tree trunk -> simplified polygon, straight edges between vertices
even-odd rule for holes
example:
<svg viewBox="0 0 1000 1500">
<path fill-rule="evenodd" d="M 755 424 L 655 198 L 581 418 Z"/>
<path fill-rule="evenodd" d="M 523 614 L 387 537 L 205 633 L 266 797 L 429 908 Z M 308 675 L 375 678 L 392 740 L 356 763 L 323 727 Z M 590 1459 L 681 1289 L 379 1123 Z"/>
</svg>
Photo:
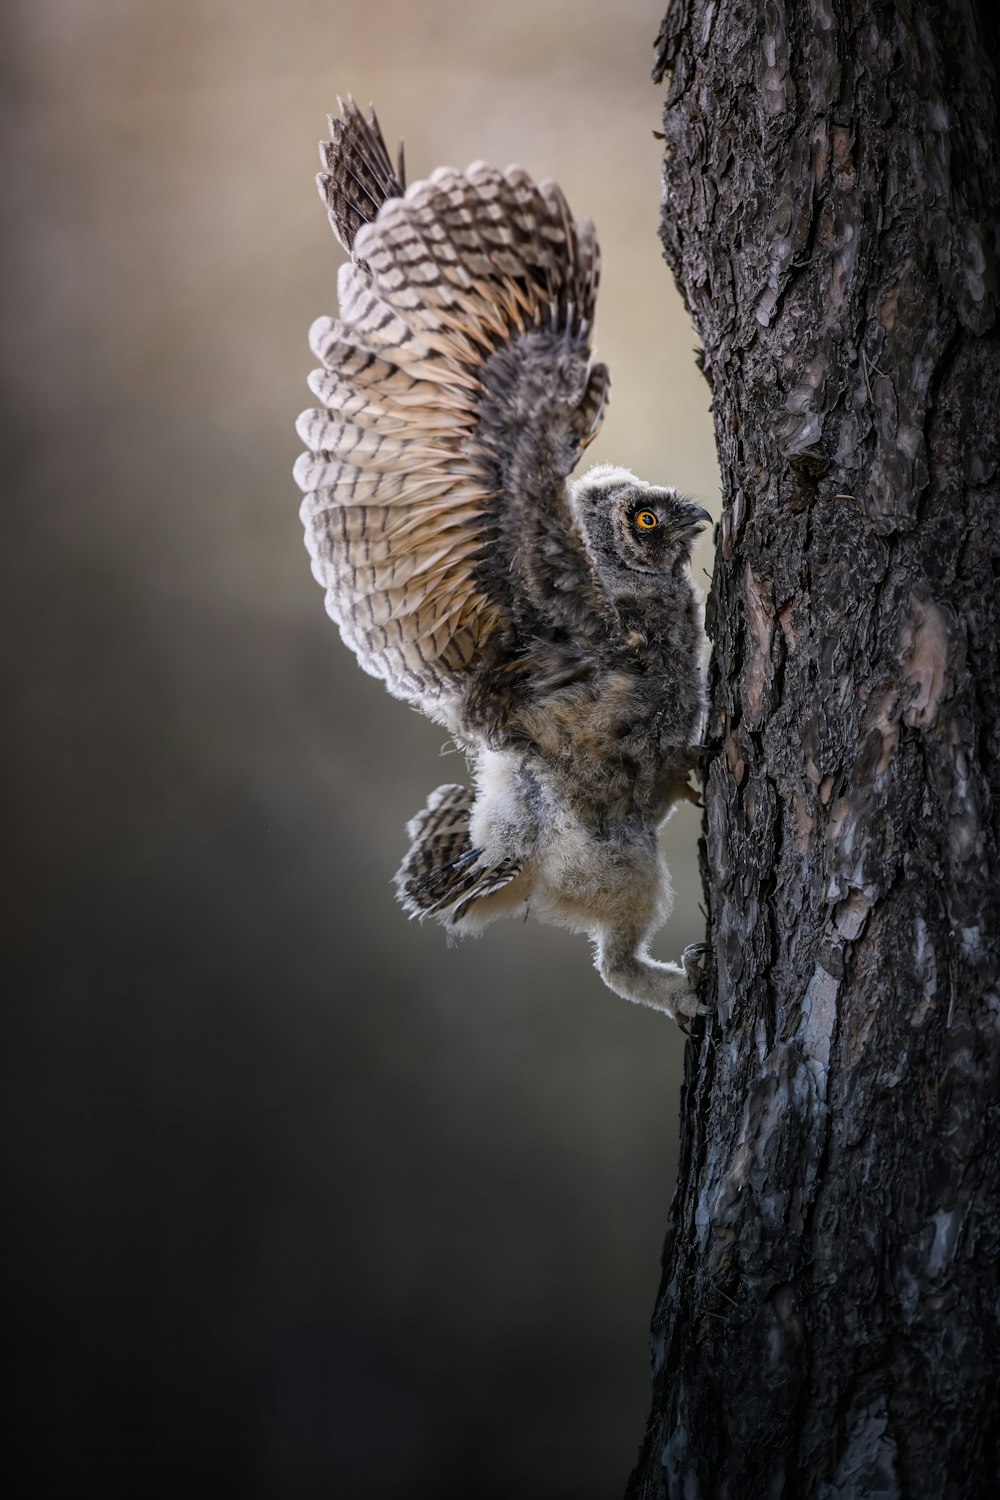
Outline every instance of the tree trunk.
<svg viewBox="0 0 1000 1500">
<path fill-rule="evenodd" d="M 663 245 L 703 344 L 726 500 L 707 622 L 713 649 L 703 869 L 714 960 L 707 980 L 715 1013 L 688 1044 L 682 1155 L 653 1327 L 653 1407 L 631 1497 L 972 1500 L 999 1492 L 1000 1000 L 998 993 L 998 652 L 1000 648 L 1000 347 L 997 330 L 999 169 L 993 39 L 971 0 L 872 6 L 845 0 L 673 0 L 659 36 L 657 78 L 668 77 Z"/>
</svg>

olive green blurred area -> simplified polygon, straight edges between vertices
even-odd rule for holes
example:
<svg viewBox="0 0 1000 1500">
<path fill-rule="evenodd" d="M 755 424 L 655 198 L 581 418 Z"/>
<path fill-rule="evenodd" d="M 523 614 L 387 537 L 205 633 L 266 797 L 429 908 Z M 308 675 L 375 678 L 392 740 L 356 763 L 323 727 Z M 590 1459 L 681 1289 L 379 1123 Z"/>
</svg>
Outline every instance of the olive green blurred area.
<svg viewBox="0 0 1000 1500">
<path fill-rule="evenodd" d="M 512 0 L 508 4 L 229 0 L 24 0 L 8 7 L 4 56 L 5 467 L 3 572 L 5 1029 L 6 1291 L 1 1448 L 22 1496 L 216 1496 L 593 1500 L 621 1493 L 641 1436 L 647 1401 L 647 1334 L 675 1165 L 682 1036 L 665 1020 L 613 997 L 595 976 L 585 940 L 529 923 L 496 925 L 481 941 L 449 949 L 441 929 L 407 924 L 391 895 L 406 822 L 437 783 L 464 777 L 438 730 L 387 696 L 342 646 L 308 570 L 292 478 L 295 415 L 309 402 L 307 325 L 335 307 L 336 248 L 313 183 L 319 139 L 338 92 L 375 100 L 389 140 L 404 134 L 409 177 L 480 158 L 559 179 L 576 213 L 595 218 L 605 258 L 596 337 L 615 389 L 594 462 L 620 462 L 718 508 L 708 390 L 694 366 L 694 336 L 658 250 L 659 94 L 648 79 L 658 6 L 638 0 Z M 655 951 L 667 958 L 700 935 L 696 810 L 684 807 L 665 830 L 678 906 Z"/>
</svg>

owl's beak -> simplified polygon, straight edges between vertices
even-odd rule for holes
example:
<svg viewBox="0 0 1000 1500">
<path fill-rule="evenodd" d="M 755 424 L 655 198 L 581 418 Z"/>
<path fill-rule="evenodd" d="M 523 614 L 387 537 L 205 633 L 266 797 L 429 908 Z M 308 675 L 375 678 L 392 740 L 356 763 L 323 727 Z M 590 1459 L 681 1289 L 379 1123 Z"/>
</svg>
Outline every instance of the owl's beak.
<svg viewBox="0 0 1000 1500">
<path fill-rule="evenodd" d="M 705 528 L 713 519 L 711 513 L 704 508 L 693 504 L 685 504 L 684 513 L 679 525 L 674 528 L 674 535 L 683 538 L 693 538 L 699 536 Z"/>
</svg>

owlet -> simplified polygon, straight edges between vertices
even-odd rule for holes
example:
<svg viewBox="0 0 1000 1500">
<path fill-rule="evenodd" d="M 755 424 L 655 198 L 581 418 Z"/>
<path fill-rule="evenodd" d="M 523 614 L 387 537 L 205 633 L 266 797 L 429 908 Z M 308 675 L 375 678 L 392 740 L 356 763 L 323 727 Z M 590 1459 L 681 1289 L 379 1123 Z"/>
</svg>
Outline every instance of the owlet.
<svg viewBox="0 0 1000 1500">
<path fill-rule="evenodd" d="M 373 110 L 366 120 L 350 99 L 321 147 L 320 189 L 336 236 L 351 258 L 339 275 L 340 318 L 315 322 L 310 343 L 322 366 L 308 382 L 318 402 L 297 423 L 307 450 L 296 464 L 306 541 L 329 611 L 363 668 L 444 727 L 467 757 L 473 786 L 441 785 L 407 826 L 410 847 L 394 880 L 400 901 L 411 917 L 433 917 L 455 935 L 473 934 L 503 915 L 526 915 L 590 934 L 601 978 L 617 994 L 682 1019 L 698 1013 L 701 944 L 685 950 L 680 966 L 652 960 L 647 950 L 673 899 L 656 831 L 687 787 L 703 713 L 700 600 L 688 572 L 691 544 L 710 516 L 669 489 L 646 484 L 624 468 L 602 466 L 568 479 L 601 422 L 611 388 L 607 368 L 592 359 L 590 340 L 600 266 L 592 222 L 575 222 L 557 185 L 476 163 L 463 173 L 444 167 L 406 190 L 402 158 L 393 166 Z"/>
</svg>

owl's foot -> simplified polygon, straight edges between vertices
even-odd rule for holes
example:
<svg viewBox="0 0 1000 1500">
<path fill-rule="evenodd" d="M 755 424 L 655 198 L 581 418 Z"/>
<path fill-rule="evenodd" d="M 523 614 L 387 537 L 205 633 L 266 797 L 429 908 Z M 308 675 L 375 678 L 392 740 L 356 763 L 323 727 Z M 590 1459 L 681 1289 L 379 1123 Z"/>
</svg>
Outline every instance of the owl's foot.
<svg viewBox="0 0 1000 1500">
<path fill-rule="evenodd" d="M 704 976 L 704 957 L 710 950 L 710 945 L 706 942 L 699 942 L 688 945 L 681 953 L 681 963 L 690 988 L 696 995 L 700 994 L 702 984 Z M 698 1013 L 707 1013 L 707 1007 L 702 1005 Z"/>
<path fill-rule="evenodd" d="M 704 975 L 704 957 L 710 950 L 710 945 L 705 942 L 698 942 L 687 946 L 681 953 L 681 962 L 684 973 L 696 1002 L 695 1010 L 685 1013 L 684 1020 L 691 1020 L 694 1016 L 708 1014 L 709 1007 L 702 1002 L 700 998 Z M 680 1018 L 675 1017 L 682 1029 L 687 1033 L 689 1029 Z"/>
<path fill-rule="evenodd" d="M 699 993 L 703 975 L 702 960 L 709 947 L 705 943 L 692 944 L 683 951 L 681 964 L 662 963 L 644 956 L 634 948 L 627 949 L 612 938 L 601 941 L 598 946 L 597 966 L 605 983 L 616 993 L 629 1000 L 662 1011 L 683 1027 L 684 1022 L 707 1013 L 708 1007 L 701 1002 Z"/>
<path fill-rule="evenodd" d="M 712 752 L 709 744 L 700 744 L 689 747 L 687 754 L 687 771 L 689 776 L 693 775 L 696 784 L 686 781 L 683 796 L 697 807 L 703 807 L 702 792 L 707 783 L 708 767 Z"/>
</svg>

